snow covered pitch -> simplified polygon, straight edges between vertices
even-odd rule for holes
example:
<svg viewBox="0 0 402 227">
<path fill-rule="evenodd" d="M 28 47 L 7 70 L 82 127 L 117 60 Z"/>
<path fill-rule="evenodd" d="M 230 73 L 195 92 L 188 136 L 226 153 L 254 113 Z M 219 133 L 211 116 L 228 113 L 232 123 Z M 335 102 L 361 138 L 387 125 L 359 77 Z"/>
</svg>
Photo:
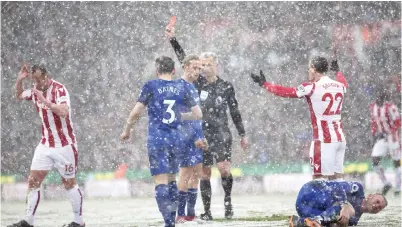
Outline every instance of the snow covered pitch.
<svg viewBox="0 0 402 227">
<path fill-rule="evenodd" d="M 233 220 L 229 221 L 223 219 L 224 214 L 223 201 L 223 197 L 213 196 L 211 209 L 216 221 L 203 223 L 191 222 L 180 224 L 176 226 L 195 226 L 210 227 L 233 226 L 243 227 L 288 226 L 287 216 L 295 213 L 294 203 L 295 203 L 296 194 L 269 194 L 271 195 L 245 196 L 233 196 L 233 200 L 235 216 Z M 84 199 L 83 210 L 84 219 L 88 227 L 95 226 L 148 227 L 155 226 L 159 227 L 163 226 L 161 215 L 157 208 L 155 198 L 111 198 L 109 199 Z M 53 227 L 60 226 L 71 221 L 72 216 L 70 203 L 64 199 L 62 200 L 42 200 L 38 208 L 35 226 L 42 227 Z M 361 219 L 359 226 L 372 227 L 401 227 L 401 199 L 396 198 L 391 194 L 387 196 L 389 204 L 383 211 L 376 215 L 364 214 Z M 1 204 L 1 226 L 5 226 L 20 219 L 23 215 L 25 210 L 25 202 L 2 202 Z M 197 201 L 196 209 L 197 213 L 203 212 L 201 197 Z"/>
</svg>

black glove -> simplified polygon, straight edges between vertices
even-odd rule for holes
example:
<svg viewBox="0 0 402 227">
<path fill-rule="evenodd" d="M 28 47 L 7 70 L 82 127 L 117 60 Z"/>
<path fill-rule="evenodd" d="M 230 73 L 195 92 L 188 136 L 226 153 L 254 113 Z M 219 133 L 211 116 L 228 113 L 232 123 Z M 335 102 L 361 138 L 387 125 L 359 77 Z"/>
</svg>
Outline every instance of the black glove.
<svg viewBox="0 0 402 227">
<path fill-rule="evenodd" d="M 251 78 L 252 78 L 254 82 L 259 84 L 259 86 L 263 87 L 263 86 L 266 81 L 265 75 L 264 75 L 262 70 L 260 70 L 260 76 L 259 76 L 255 74 L 251 73 Z"/>
<path fill-rule="evenodd" d="M 331 62 L 330 70 L 333 71 L 338 72 L 339 70 L 339 66 L 337 60 L 338 59 L 334 60 Z"/>
</svg>

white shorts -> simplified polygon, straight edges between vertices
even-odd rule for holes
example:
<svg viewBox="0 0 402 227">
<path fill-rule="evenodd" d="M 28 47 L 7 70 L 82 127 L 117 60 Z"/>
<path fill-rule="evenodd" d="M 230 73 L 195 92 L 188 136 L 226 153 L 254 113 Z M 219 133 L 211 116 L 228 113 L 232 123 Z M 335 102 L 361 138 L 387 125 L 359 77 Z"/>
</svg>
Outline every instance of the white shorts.
<svg viewBox="0 0 402 227">
<path fill-rule="evenodd" d="M 400 160 L 401 158 L 401 149 L 400 142 L 398 141 L 394 141 L 393 142 L 392 137 L 388 136 L 388 138 L 384 138 L 377 141 L 376 142 L 373 147 L 372 153 L 372 157 L 384 157 L 389 152 L 393 160 Z"/>
<path fill-rule="evenodd" d="M 35 151 L 31 166 L 31 170 L 51 170 L 54 166 L 63 178 L 67 179 L 74 178 L 77 170 L 78 153 L 75 144 L 68 145 L 63 147 L 55 148 L 51 148 L 44 145 L 40 143 L 36 148 Z"/>
<path fill-rule="evenodd" d="M 322 175 L 324 176 L 333 175 L 336 173 L 343 173 L 343 168 L 344 158 L 346 147 L 346 142 L 324 143 L 318 141 L 312 141 L 310 149 L 310 163 L 312 170 L 313 175 Z"/>
</svg>

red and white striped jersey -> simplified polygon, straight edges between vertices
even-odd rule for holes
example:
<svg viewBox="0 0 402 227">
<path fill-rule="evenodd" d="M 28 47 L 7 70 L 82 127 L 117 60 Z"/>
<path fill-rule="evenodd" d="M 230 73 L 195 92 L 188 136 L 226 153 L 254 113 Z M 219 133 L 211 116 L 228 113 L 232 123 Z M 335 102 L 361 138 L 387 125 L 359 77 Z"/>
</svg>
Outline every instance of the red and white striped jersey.
<svg viewBox="0 0 402 227">
<path fill-rule="evenodd" d="M 399 111 L 396 105 L 391 102 L 386 102 L 380 107 L 375 101 L 370 105 L 371 121 L 371 132 L 373 136 L 379 133 L 384 133 L 393 136 L 393 141 L 399 140 L 399 136 L 398 132 L 401 126 L 401 119 Z"/>
<path fill-rule="evenodd" d="M 331 79 L 327 76 L 323 76 L 319 81 L 304 83 L 296 88 L 296 94 L 299 98 L 304 97 L 307 99 L 310 111 L 313 130 L 313 140 L 318 140 L 325 143 L 341 142 L 346 140 L 343 132 L 343 127 L 341 121 L 341 114 L 343 99 L 346 92 L 346 88 L 344 84 L 340 82 Z"/>
<path fill-rule="evenodd" d="M 68 92 L 64 85 L 54 80 L 51 80 L 51 84 L 47 90 L 43 94 L 45 98 L 53 103 L 57 104 L 61 104 L 66 103 L 69 107 L 69 111 L 68 115 L 64 118 L 61 117 L 52 112 L 45 104 L 39 101 L 37 95 L 32 92 L 31 89 L 25 90 L 22 95 L 24 99 L 33 101 L 40 116 L 42 120 L 42 136 L 41 143 L 49 147 L 63 147 L 72 144 L 76 142 L 73 126 L 71 119 L 70 97 Z"/>
</svg>

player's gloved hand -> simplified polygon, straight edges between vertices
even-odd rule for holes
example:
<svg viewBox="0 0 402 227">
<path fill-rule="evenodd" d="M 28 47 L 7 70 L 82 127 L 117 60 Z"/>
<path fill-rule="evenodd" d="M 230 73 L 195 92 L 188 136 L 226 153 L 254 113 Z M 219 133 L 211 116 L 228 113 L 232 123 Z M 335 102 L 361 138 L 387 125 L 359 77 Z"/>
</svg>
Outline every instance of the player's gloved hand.
<svg viewBox="0 0 402 227">
<path fill-rule="evenodd" d="M 335 72 L 339 72 L 340 68 L 339 70 L 339 66 L 337 60 L 338 59 L 336 59 L 332 61 L 330 66 L 330 70 Z"/>
<path fill-rule="evenodd" d="M 264 75 L 262 70 L 260 70 L 260 76 L 257 75 L 253 73 L 251 73 L 251 77 L 255 83 L 258 83 L 260 87 L 261 86 L 262 87 L 266 81 L 265 75 Z"/>
</svg>

